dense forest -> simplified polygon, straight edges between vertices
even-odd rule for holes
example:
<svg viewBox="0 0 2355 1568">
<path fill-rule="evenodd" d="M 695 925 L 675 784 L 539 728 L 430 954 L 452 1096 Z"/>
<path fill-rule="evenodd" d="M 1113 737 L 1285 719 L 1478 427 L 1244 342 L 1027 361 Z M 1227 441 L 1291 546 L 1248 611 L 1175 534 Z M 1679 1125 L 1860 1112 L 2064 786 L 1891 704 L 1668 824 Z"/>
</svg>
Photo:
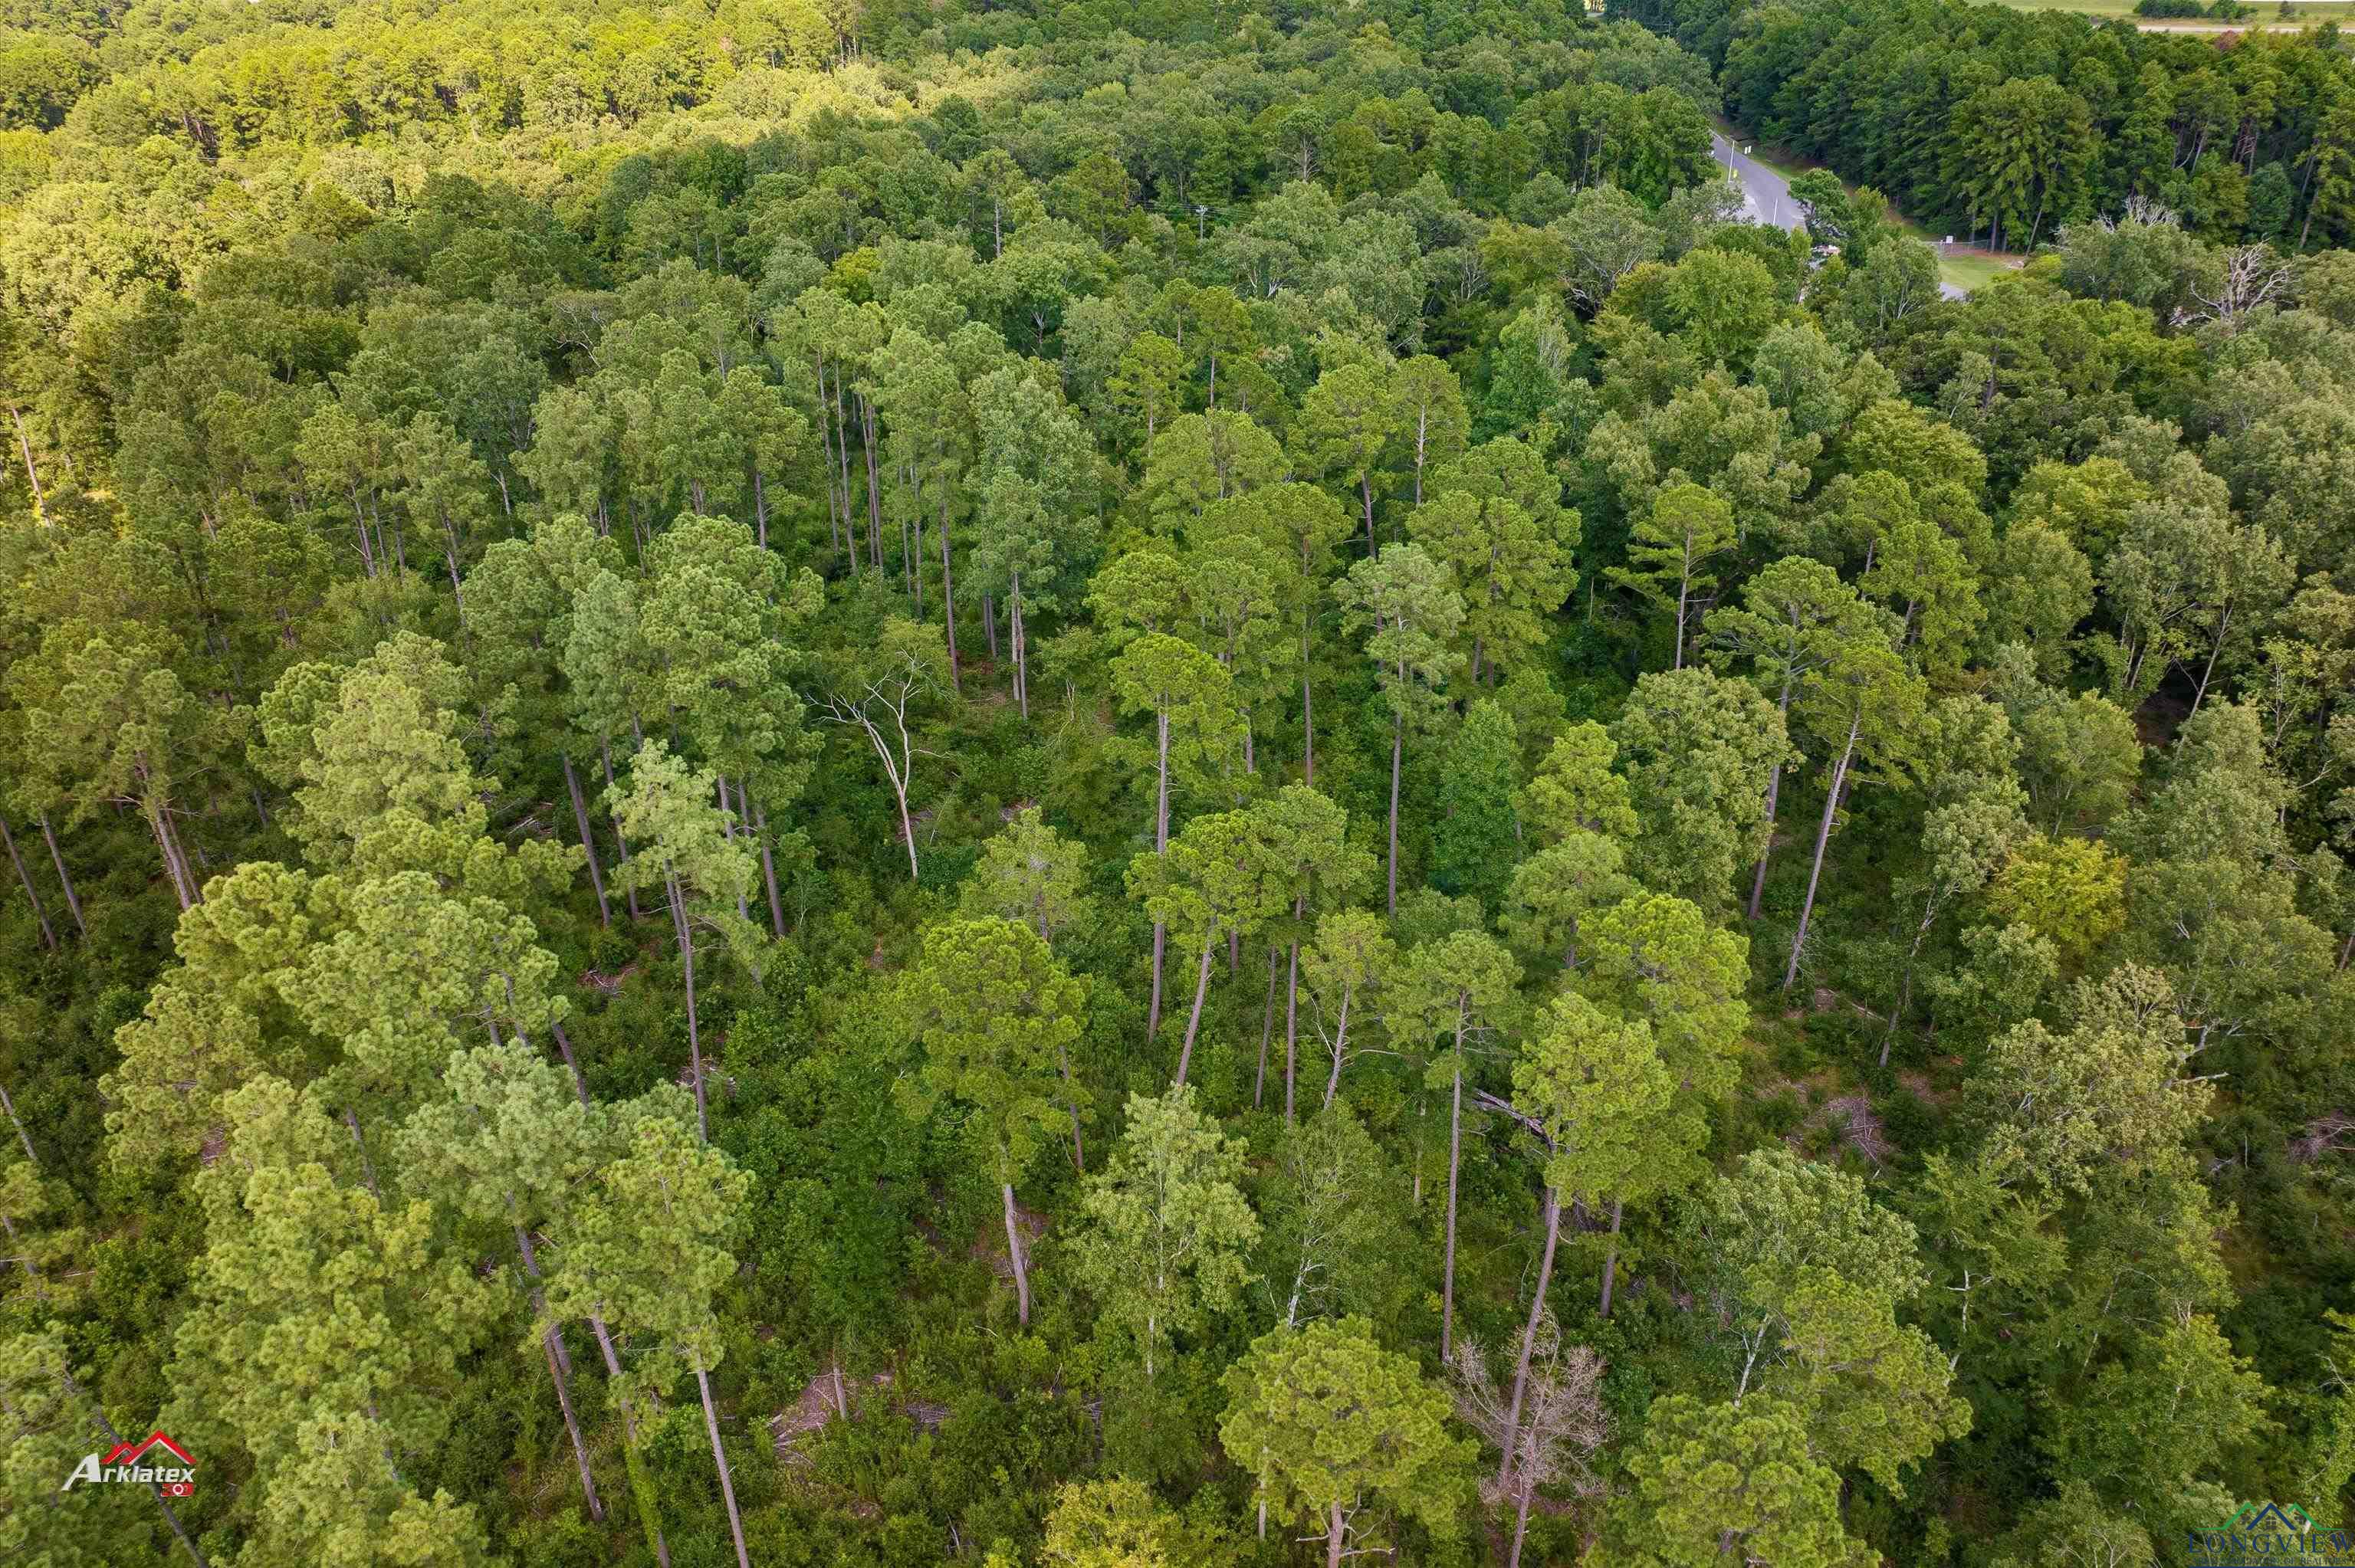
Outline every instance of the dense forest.
<svg viewBox="0 0 2355 1568">
<path fill-rule="evenodd" d="M 1217 1568 L 1323 1563 L 2149 1568 L 2275 1503 L 2320 1527 L 2297 1562 L 2342 1561 L 2355 1438 L 2355 74 L 2333 28 L 2217 39 L 1941 0 L 1635 0 L 1599 18 L 1550 0 L 1021 4 L 563 0 L 0 0 L 0 1563 L 265 1567 Z M 1712 116 L 1817 159 L 1796 232 L 1753 222 L 1710 150 Z M 1966 299 L 1945 299 L 1923 224 L 2035 257 Z M 194 1480 L 80 1478 L 160 1431 Z"/>
</svg>

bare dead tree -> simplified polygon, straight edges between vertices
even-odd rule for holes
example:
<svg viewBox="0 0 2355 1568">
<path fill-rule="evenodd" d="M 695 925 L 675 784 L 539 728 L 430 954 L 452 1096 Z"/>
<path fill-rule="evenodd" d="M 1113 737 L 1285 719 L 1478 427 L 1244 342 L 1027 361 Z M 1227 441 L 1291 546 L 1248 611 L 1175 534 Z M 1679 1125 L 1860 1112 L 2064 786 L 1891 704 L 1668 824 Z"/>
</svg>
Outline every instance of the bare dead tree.
<svg viewBox="0 0 2355 1568">
<path fill-rule="evenodd" d="M 1507 1390 L 1494 1374 L 1483 1348 L 1468 1335 L 1457 1339 L 1448 1370 L 1457 1415 L 1489 1442 L 1509 1448 L 1507 1480 L 1483 1482 L 1483 1496 L 1490 1504 L 1512 1503 L 1515 1520 L 1508 1568 L 1519 1568 L 1531 1500 L 1540 1487 L 1566 1482 L 1582 1495 L 1593 1495 L 1602 1489 L 1588 1462 L 1610 1435 L 1610 1424 L 1602 1405 L 1599 1384 L 1606 1365 L 1591 1347 L 1563 1345 L 1556 1319 L 1547 1311 L 1540 1319 L 1518 1422 L 1512 1415 Z"/>
<path fill-rule="evenodd" d="M 2224 251 L 2216 270 L 2208 280 L 2192 283 L 2189 291 L 2209 317 L 2222 324 L 2228 334 L 2238 331 L 2243 318 L 2261 305 L 2274 301 L 2288 289 L 2292 276 L 2290 266 L 2268 246 L 2261 243 L 2232 247 Z"/>
<path fill-rule="evenodd" d="M 816 703 L 820 715 L 830 722 L 855 726 L 864 733 L 883 768 L 897 801 L 911 882 L 920 876 L 909 801 L 913 757 L 936 755 L 913 746 L 909 716 L 911 707 L 932 685 L 931 673 L 914 652 L 903 650 L 879 676 L 857 676 Z"/>
</svg>

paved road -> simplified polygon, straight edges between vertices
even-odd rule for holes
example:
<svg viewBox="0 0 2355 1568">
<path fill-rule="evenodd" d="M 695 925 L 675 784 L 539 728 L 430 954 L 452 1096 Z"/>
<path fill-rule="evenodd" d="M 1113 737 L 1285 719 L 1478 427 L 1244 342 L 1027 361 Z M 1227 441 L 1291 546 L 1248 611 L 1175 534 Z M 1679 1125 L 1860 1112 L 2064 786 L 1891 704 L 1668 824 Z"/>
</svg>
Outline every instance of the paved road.
<svg viewBox="0 0 2355 1568">
<path fill-rule="evenodd" d="M 1785 230 L 1801 229 L 1804 220 L 1798 204 L 1790 197 L 1786 180 L 1766 165 L 1745 154 L 1723 135 L 1712 132 L 1712 152 L 1718 162 L 1732 170 L 1745 196 L 1743 217 L 1751 221 L 1768 224 Z M 1967 291 L 1942 280 L 1939 287 L 1945 299 L 1959 300 L 1966 297 Z"/>
</svg>

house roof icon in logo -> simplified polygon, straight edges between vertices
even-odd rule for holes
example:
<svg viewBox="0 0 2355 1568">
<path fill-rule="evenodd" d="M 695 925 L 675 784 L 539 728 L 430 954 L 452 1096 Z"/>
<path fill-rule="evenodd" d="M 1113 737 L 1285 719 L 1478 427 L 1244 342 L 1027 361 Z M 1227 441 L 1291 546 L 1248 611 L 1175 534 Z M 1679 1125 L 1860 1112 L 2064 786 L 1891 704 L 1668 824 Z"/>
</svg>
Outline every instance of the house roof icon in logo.
<svg viewBox="0 0 2355 1568">
<path fill-rule="evenodd" d="M 2232 1528 L 2242 1532 L 2255 1532 L 2270 1529 L 2300 1535 L 2310 1532 L 2314 1527 L 2305 1510 L 2296 1505 L 2281 1505 L 2269 1502 L 2261 1506 L 2254 1504 L 2244 1505 L 2234 1516 Z"/>
<path fill-rule="evenodd" d="M 104 1456 L 103 1463 L 109 1466 L 135 1463 L 154 1447 L 162 1446 L 191 1470 L 195 1467 L 195 1461 L 160 1428 L 141 1440 L 120 1442 Z"/>
</svg>

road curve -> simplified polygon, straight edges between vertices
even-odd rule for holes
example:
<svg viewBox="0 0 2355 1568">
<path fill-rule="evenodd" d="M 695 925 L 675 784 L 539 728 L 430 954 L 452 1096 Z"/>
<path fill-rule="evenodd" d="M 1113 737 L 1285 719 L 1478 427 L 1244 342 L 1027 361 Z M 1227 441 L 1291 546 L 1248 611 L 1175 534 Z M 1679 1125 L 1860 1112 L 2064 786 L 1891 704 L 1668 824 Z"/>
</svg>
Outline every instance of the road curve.
<svg viewBox="0 0 2355 1568">
<path fill-rule="evenodd" d="M 1712 132 L 1712 154 L 1718 163 L 1732 171 L 1745 197 L 1742 217 L 1749 221 L 1768 224 L 1789 232 L 1802 228 L 1804 218 L 1798 204 L 1791 196 L 1785 177 L 1744 153 L 1723 134 Z M 1943 297 L 1957 301 L 1968 297 L 1966 289 L 1942 280 L 1939 286 Z"/>
</svg>

